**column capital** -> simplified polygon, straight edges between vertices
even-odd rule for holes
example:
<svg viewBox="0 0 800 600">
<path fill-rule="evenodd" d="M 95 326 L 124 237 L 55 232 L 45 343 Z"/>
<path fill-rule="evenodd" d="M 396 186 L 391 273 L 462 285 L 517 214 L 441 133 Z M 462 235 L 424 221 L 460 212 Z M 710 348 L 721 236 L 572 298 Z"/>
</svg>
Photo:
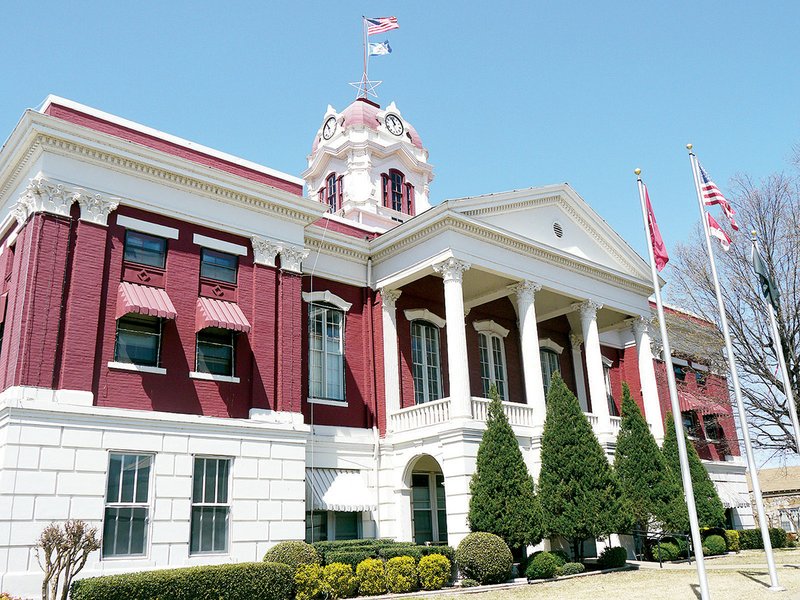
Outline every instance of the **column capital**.
<svg viewBox="0 0 800 600">
<path fill-rule="evenodd" d="M 288 246 L 284 246 L 280 248 L 281 264 L 282 269 L 297 273 L 302 273 L 302 263 L 308 256 L 311 251 L 302 247 Z"/>
<path fill-rule="evenodd" d="M 580 350 L 580 347 L 584 344 L 583 336 L 575 333 L 571 333 L 569 337 L 570 341 L 571 347 L 576 350 Z"/>
<path fill-rule="evenodd" d="M 396 302 L 402 294 L 402 291 L 395 289 L 379 288 L 379 292 L 381 296 L 382 304 L 384 310 L 395 310 L 396 306 Z"/>
<path fill-rule="evenodd" d="M 31 215 L 40 212 L 46 212 L 63 216 L 69 216 L 72 203 L 76 200 L 76 191 L 69 188 L 61 183 L 54 182 L 40 176 L 32 179 L 16 203 L 13 213 L 19 224 L 23 224 Z"/>
<path fill-rule="evenodd" d="M 536 293 L 541 290 L 542 286 L 539 284 L 529 280 L 523 280 L 523 281 L 510 285 L 509 289 L 516 294 L 519 300 L 533 302 L 535 298 Z"/>
<path fill-rule="evenodd" d="M 583 302 L 573 304 L 572 309 L 578 312 L 582 319 L 595 319 L 597 311 L 603 308 L 603 304 L 590 299 Z"/>
<path fill-rule="evenodd" d="M 640 315 L 633 318 L 629 319 L 631 329 L 638 340 L 642 335 L 649 332 L 650 325 L 652 324 L 653 320 L 652 318 Z"/>
<path fill-rule="evenodd" d="M 456 281 L 461 282 L 463 278 L 463 273 L 471 267 L 470 263 L 451 257 L 440 263 L 434 264 L 433 268 L 435 272 L 442 274 L 445 282 L 452 281 Z"/>
<path fill-rule="evenodd" d="M 282 249 L 282 245 L 274 241 L 255 235 L 251 237 L 251 241 L 254 254 L 254 262 L 260 265 L 272 267 L 276 267 L 276 258 Z"/>
<path fill-rule="evenodd" d="M 109 214 L 119 207 L 119 200 L 111 198 L 104 198 L 100 193 L 90 193 L 83 190 L 77 190 L 73 195 L 73 199 L 78 202 L 81 211 L 80 220 L 103 226 L 107 226 L 107 222 Z"/>
</svg>

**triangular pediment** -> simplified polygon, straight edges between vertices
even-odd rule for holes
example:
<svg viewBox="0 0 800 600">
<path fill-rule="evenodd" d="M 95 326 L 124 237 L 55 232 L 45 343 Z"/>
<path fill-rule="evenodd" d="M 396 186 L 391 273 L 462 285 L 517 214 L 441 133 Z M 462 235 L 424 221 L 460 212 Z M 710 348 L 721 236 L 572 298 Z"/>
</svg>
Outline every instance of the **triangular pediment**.
<svg viewBox="0 0 800 600">
<path fill-rule="evenodd" d="M 536 244 L 613 271 L 637 278 L 649 280 L 649 269 L 647 264 L 569 185 L 558 185 L 448 201 L 449 209 L 492 227 Z"/>
</svg>

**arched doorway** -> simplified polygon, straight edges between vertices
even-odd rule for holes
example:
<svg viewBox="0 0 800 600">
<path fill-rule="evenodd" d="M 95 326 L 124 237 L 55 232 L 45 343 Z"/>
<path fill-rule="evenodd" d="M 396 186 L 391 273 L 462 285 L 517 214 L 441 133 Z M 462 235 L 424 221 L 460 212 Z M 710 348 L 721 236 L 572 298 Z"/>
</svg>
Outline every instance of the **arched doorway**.
<svg viewBox="0 0 800 600">
<path fill-rule="evenodd" d="M 412 540 L 417 544 L 434 543 L 447 543 L 447 518 L 444 477 L 439 463 L 429 455 L 422 455 L 411 462 L 408 469 L 409 479 L 408 483 L 411 489 Z"/>
</svg>

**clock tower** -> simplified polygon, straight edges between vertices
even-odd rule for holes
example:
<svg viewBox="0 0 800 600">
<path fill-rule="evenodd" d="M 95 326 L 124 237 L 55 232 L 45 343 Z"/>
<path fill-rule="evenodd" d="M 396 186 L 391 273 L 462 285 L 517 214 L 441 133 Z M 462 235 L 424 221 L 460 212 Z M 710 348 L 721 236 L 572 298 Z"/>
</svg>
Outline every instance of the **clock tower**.
<svg viewBox="0 0 800 600">
<path fill-rule="evenodd" d="M 327 206 L 329 212 L 364 225 L 385 231 L 429 208 L 429 185 L 433 178 L 432 167 L 427 163 L 428 153 L 415 129 L 404 118 L 393 101 L 384 110 L 377 104 L 365 98 L 359 98 L 339 113 L 329 105 L 315 136 L 307 168 L 302 175 L 306 182 L 309 195 Z"/>
</svg>

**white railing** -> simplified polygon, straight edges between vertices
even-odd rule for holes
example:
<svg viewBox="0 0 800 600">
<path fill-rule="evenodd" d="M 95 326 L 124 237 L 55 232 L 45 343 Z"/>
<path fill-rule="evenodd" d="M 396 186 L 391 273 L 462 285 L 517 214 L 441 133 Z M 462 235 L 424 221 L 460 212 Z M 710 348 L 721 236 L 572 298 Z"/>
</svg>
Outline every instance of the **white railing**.
<svg viewBox="0 0 800 600">
<path fill-rule="evenodd" d="M 593 429 L 596 432 L 599 427 L 599 417 L 592 413 L 586 412 L 584 413 Z"/>
<path fill-rule="evenodd" d="M 621 422 L 621 417 L 610 416 L 610 422 L 611 432 L 615 437 L 619 433 Z"/>
<path fill-rule="evenodd" d="M 511 425 L 530 427 L 534 427 L 534 409 L 530 406 L 526 404 L 507 402 L 502 402 L 503 410 Z M 488 414 L 488 407 L 490 402 L 487 398 L 471 397 L 471 414 L 473 419 L 480 421 L 486 421 Z"/>
<path fill-rule="evenodd" d="M 405 431 L 446 422 L 450 420 L 450 398 L 444 398 L 439 400 L 429 402 L 402 409 L 396 413 L 390 416 L 391 428 L 394 431 Z"/>
</svg>

